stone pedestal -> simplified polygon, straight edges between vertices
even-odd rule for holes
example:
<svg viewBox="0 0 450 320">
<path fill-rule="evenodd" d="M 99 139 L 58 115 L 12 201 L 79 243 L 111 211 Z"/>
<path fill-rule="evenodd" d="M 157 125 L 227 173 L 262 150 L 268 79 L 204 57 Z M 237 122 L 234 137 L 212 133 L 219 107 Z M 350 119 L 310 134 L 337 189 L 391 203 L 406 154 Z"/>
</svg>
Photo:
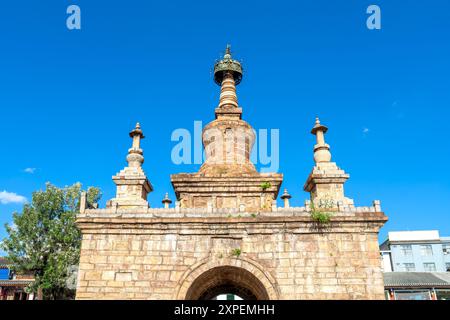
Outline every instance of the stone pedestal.
<svg viewBox="0 0 450 320">
<path fill-rule="evenodd" d="M 177 197 L 181 203 L 181 208 L 207 208 L 209 204 L 213 208 L 243 208 L 243 210 L 251 212 L 268 211 L 272 211 L 272 201 L 276 199 L 283 179 L 282 174 L 258 174 L 250 176 L 232 177 L 223 177 L 219 176 L 211 177 L 203 177 L 196 174 L 178 174 L 171 176 L 172 183 Z"/>
</svg>

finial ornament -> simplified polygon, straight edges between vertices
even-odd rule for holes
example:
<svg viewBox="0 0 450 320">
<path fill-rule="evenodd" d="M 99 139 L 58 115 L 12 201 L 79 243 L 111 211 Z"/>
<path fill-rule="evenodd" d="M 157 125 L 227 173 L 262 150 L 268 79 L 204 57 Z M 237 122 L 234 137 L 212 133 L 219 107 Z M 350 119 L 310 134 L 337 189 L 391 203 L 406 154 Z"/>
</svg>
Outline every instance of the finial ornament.
<svg viewBox="0 0 450 320">
<path fill-rule="evenodd" d="M 243 73 L 243 69 L 241 64 L 239 61 L 232 59 L 231 52 L 231 46 L 228 44 L 225 51 L 224 57 L 215 64 L 214 69 L 214 79 L 217 84 L 221 87 L 223 79 L 226 74 L 230 73 L 237 86 L 241 82 Z"/>
<path fill-rule="evenodd" d="M 136 136 L 140 136 L 141 139 L 145 138 L 143 134 L 143 130 L 142 132 L 140 124 L 141 123 L 137 122 L 135 127 L 130 133 L 130 137 L 134 138 L 132 137 Z"/>
<path fill-rule="evenodd" d="M 214 65 L 214 79 L 217 84 L 221 86 L 221 90 L 219 104 L 216 110 L 216 118 L 226 117 L 237 118 L 241 118 L 242 111 L 239 107 L 236 91 L 236 87 L 240 82 L 242 78 L 243 70 L 240 62 L 232 59 L 231 52 L 231 46 L 228 44 L 223 58 Z"/>
<path fill-rule="evenodd" d="M 281 198 L 284 202 L 284 206 L 285 208 L 289 208 L 290 207 L 289 200 L 290 199 L 293 197 L 288 193 L 287 189 L 284 189 L 284 192 L 282 196 L 281 197 Z"/>
<path fill-rule="evenodd" d="M 163 205 L 164 203 L 164 208 L 167 208 L 165 209 L 169 208 L 169 206 L 172 202 L 172 201 L 169 197 L 168 193 L 166 193 L 164 199 L 162 201 Z"/>
<path fill-rule="evenodd" d="M 291 196 L 288 192 L 287 189 L 284 189 L 284 192 L 282 196 L 280 197 L 283 199 L 287 198 L 291 198 Z"/>
<path fill-rule="evenodd" d="M 128 162 L 130 167 L 141 167 L 144 161 L 143 152 L 143 151 L 140 146 L 141 139 L 144 139 L 145 137 L 142 130 L 141 129 L 140 123 L 138 122 L 135 127 L 130 133 L 129 136 L 133 139 L 132 146 L 128 151 L 127 162 Z"/>
<path fill-rule="evenodd" d="M 231 45 L 229 44 L 227 44 L 226 50 L 225 52 L 224 59 L 231 59 Z"/>
<path fill-rule="evenodd" d="M 320 123 L 320 121 L 318 117 L 316 117 L 315 125 L 311 131 L 312 134 L 316 135 L 316 144 L 314 147 L 314 159 L 316 163 L 323 162 L 329 162 L 331 161 L 331 157 L 330 148 L 328 144 L 326 144 L 325 140 L 324 135 L 328 130 L 328 128 Z"/>
</svg>

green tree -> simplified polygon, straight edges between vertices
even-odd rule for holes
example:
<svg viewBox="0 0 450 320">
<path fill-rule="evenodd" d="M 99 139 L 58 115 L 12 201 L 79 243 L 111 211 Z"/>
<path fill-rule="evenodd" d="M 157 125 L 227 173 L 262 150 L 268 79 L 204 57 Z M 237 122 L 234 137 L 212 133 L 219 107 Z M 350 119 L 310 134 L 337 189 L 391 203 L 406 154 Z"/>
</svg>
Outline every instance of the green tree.
<svg viewBox="0 0 450 320">
<path fill-rule="evenodd" d="M 72 266 L 78 266 L 81 241 L 81 234 L 75 223 L 76 215 L 79 210 L 79 205 L 82 189 L 81 183 L 59 188 L 47 182 L 45 191 L 40 190 L 33 193 L 31 203 L 25 204 L 21 213 L 13 213 L 13 225 L 5 225 L 9 237 L 5 238 L 1 245 L 8 255 L 8 258 L 14 266 L 13 271 L 20 273 L 34 274 L 35 282 L 27 290 L 36 294 L 44 299 L 68 299 L 73 298 L 75 292 L 73 288 L 68 288 L 68 278 L 72 276 L 70 271 Z M 97 202 L 101 196 L 100 188 L 90 187 L 87 191 L 87 204 L 91 205 Z"/>
</svg>

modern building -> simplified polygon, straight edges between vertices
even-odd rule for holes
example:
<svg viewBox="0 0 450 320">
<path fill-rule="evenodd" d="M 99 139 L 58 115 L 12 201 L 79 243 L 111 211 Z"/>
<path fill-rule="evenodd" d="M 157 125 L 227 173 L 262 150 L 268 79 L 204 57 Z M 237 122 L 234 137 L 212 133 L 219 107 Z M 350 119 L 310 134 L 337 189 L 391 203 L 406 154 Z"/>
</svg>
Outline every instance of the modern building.
<svg viewBox="0 0 450 320">
<path fill-rule="evenodd" d="M 440 237 L 438 230 L 431 230 L 429 231 L 411 231 L 389 232 L 388 239 L 381 244 L 380 249 L 380 253 L 382 257 L 382 266 L 384 273 L 385 293 L 388 300 L 450 300 L 450 237 Z"/>
<path fill-rule="evenodd" d="M 11 271 L 11 264 L 4 258 L 0 258 L 0 300 L 34 300 L 34 294 L 28 294 L 25 290 L 26 287 L 31 284 L 34 280 L 33 276 L 25 275 L 18 275 Z"/>
<path fill-rule="evenodd" d="M 389 232 L 388 239 L 381 244 L 380 251 L 382 256 L 384 272 L 450 272 L 450 237 L 440 237 L 438 230 L 432 230 L 430 231 L 411 231 Z"/>
</svg>

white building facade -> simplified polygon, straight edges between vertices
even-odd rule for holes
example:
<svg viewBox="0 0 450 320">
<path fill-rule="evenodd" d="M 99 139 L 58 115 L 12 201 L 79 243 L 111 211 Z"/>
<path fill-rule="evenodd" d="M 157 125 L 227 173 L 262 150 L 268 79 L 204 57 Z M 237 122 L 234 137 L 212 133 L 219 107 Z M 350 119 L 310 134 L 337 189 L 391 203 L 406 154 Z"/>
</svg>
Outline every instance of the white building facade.
<svg viewBox="0 0 450 320">
<path fill-rule="evenodd" d="M 384 272 L 450 272 L 450 237 L 440 237 L 439 231 L 435 230 L 429 231 L 411 231 L 389 232 L 388 238 L 380 247 L 383 263 L 383 268 Z"/>
</svg>

